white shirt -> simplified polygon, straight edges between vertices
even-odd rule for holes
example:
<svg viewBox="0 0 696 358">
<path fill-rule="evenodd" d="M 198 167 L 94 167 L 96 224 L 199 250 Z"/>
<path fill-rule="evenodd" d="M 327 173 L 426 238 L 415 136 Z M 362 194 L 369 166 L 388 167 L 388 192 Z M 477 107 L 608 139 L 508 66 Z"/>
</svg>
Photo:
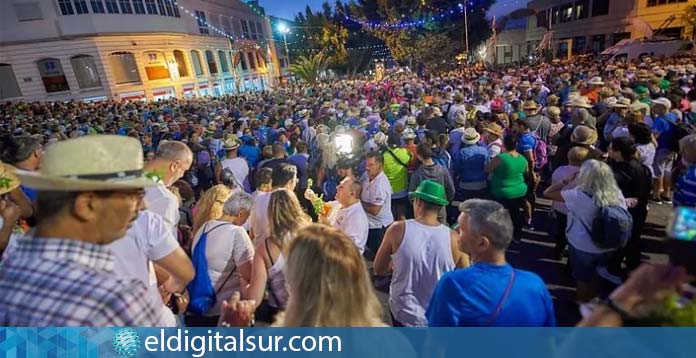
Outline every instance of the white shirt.
<svg viewBox="0 0 696 358">
<path fill-rule="evenodd" d="M 558 168 L 553 172 L 552 177 L 552 185 L 563 181 L 564 180 L 569 179 L 574 175 L 578 173 L 580 168 L 577 166 L 565 165 Z M 565 203 L 560 201 L 552 201 L 552 208 L 558 212 L 566 215 L 568 214 L 568 210 Z M 576 185 L 574 180 L 564 187 L 563 186 L 563 190 L 571 189 Z"/>
<path fill-rule="evenodd" d="M 450 234 L 450 230 L 446 225 L 430 226 L 422 224 L 413 219 L 405 221 L 403 239 L 399 247 L 392 256 L 393 262 L 393 274 L 390 286 L 389 306 L 390 310 L 397 320 L 405 326 L 428 326 L 426 312 L 434 289 L 443 274 L 452 270 L 456 267 L 452 253 Z"/>
<path fill-rule="evenodd" d="M 371 182 L 367 174 L 365 174 L 362 181 L 363 190 L 361 196 L 361 201 L 374 205 L 381 206 L 380 210 L 376 216 L 368 213 L 367 214 L 370 229 L 376 229 L 386 227 L 390 225 L 394 221 L 391 209 L 391 201 L 392 189 L 388 179 L 382 170 Z"/>
<path fill-rule="evenodd" d="M 174 194 L 161 183 L 156 186 L 145 188 L 145 195 L 144 199 L 146 204 L 147 210 L 155 213 L 161 216 L 169 227 L 172 232 L 176 237 L 177 228 L 180 216 L 178 209 L 179 209 L 179 201 L 175 194 Z"/>
<path fill-rule="evenodd" d="M 114 272 L 117 278 L 134 278 L 143 282 L 147 288 L 148 299 L 154 307 L 161 307 L 163 311 L 159 325 L 172 327 L 177 325 L 176 320 L 171 310 L 164 305 L 158 290 L 157 280 L 152 262 L 159 260 L 173 253 L 179 246 L 177 239 L 173 234 L 169 226 L 161 216 L 150 211 L 146 210 L 141 212 L 124 237 L 106 246 L 115 256 Z"/>
<path fill-rule="evenodd" d="M 363 208 L 361 203 L 358 202 L 348 207 L 339 209 L 334 221 L 332 223 L 334 227 L 344 232 L 355 243 L 361 254 L 364 252 L 369 230 L 369 223 L 367 215 Z"/>
<path fill-rule="evenodd" d="M 259 192 L 255 199 L 249 218 L 250 229 L 252 230 L 254 237 L 254 243 L 259 243 L 269 235 L 269 227 L 268 212 L 267 214 L 271 192 Z"/>
<path fill-rule="evenodd" d="M 223 169 L 228 169 L 234 174 L 235 182 L 238 187 L 243 188 L 243 185 L 249 173 L 249 167 L 247 161 L 242 158 L 238 157 L 231 159 L 226 159 L 222 160 L 221 165 Z"/>
<path fill-rule="evenodd" d="M 210 315 L 219 315 L 222 301 L 230 298 L 235 291 L 240 291 L 241 285 L 239 266 L 251 261 L 254 255 L 254 247 L 247 233 L 243 228 L 224 221 L 216 220 L 210 220 L 203 225 L 195 235 L 192 244 L 192 249 L 196 247 L 203 232 L 208 232 L 205 250 L 209 276 L 214 289 L 217 293 L 217 301 L 208 313 Z"/>
<path fill-rule="evenodd" d="M 591 230 L 593 222 L 598 212 L 597 208 L 592 198 L 575 187 L 574 189 L 562 191 L 561 194 L 565 201 L 568 211 L 568 221 L 566 229 L 566 233 L 569 243 L 578 250 L 585 252 L 594 254 L 611 252 L 615 249 L 602 249 L 598 247 L 592 242 L 591 235 L 587 228 Z M 627 208 L 620 193 L 622 201 L 621 207 Z"/>
</svg>

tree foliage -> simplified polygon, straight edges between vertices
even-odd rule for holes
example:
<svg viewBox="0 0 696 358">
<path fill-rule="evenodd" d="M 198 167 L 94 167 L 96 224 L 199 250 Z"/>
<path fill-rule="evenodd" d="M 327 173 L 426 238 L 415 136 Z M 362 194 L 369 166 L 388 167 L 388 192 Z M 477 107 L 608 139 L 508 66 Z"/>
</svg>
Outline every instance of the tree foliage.
<svg viewBox="0 0 696 358">
<path fill-rule="evenodd" d="M 321 73 L 327 69 L 328 63 L 327 59 L 323 53 L 321 52 L 314 55 L 308 56 L 301 55 L 294 63 L 289 66 L 289 71 L 309 84 L 314 85 L 319 78 Z"/>
<path fill-rule="evenodd" d="M 439 71 L 455 65 L 455 56 L 465 51 L 464 18 L 459 4 L 468 1 L 469 52 L 472 52 L 491 35 L 490 24 L 486 14 L 495 0 L 353 0 L 349 3 L 343 3 L 339 0 L 331 6 L 327 1 L 318 11 L 313 11 L 308 7 L 296 16 L 298 36 L 293 48 L 300 53 L 305 55 L 322 51 L 331 68 L 350 75 L 368 69 L 374 59 L 373 50 L 360 48 L 383 44 L 388 48 L 391 56 L 398 61 L 415 65 L 422 64 L 432 71 Z M 424 25 L 395 28 L 363 26 L 358 22 L 347 20 L 346 16 L 373 23 L 389 24 L 426 20 Z"/>
</svg>

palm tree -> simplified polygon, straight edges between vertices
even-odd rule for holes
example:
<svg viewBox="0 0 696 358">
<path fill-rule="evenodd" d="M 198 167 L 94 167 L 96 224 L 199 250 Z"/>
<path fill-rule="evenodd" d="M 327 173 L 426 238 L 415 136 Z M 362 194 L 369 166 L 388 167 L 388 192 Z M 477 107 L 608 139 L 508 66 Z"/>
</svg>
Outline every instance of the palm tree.
<svg viewBox="0 0 696 358">
<path fill-rule="evenodd" d="M 689 27 L 691 31 L 691 40 L 694 45 L 693 51 L 696 51 L 696 5 L 691 5 L 687 6 L 682 16 L 682 21 L 686 23 L 687 27 L 687 32 Z"/>
<path fill-rule="evenodd" d="M 304 56 L 300 56 L 297 61 L 289 66 L 289 71 L 311 85 L 314 85 L 317 81 L 320 75 L 327 68 L 328 62 L 322 51 L 318 53 L 310 57 Z"/>
</svg>

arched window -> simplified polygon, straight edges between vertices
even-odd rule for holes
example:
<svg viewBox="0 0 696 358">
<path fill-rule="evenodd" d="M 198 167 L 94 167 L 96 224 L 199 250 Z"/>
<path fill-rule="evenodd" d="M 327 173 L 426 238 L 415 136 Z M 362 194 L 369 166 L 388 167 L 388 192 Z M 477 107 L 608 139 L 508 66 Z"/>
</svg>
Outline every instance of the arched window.
<svg viewBox="0 0 696 358">
<path fill-rule="evenodd" d="M 78 83 L 79 88 L 96 88 L 102 86 L 96 64 L 92 55 L 76 55 L 71 58 L 70 61 Z"/>
<path fill-rule="evenodd" d="M 225 52 L 220 50 L 219 52 L 218 50 L 218 55 L 221 66 L 221 69 L 223 73 L 229 73 L 229 66 L 227 57 L 225 53 Z"/>
<path fill-rule="evenodd" d="M 206 49 L 205 54 L 207 63 L 210 75 L 216 74 L 218 73 L 218 69 L 212 51 Z"/>
<path fill-rule="evenodd" d="M 22 96 L 20 89 L 11 65 L 7 64 L 0 64 L 0 99 L 4 99 L 20 97 Z"/>
<path fill-rule="evenodd" d="M 162 52 L 156 51 L 149 51 L 144 53 L 145 59 L 146 61 L 145 68 L 148 80 L 152 81 L 153 80 L 165 79 L 170 78 L 170 74 L 167 65 L 166 58 Z"/>
<path fill-rule="evenodd" d="M 113 73 L 116 84 L 122 84 L 140 82 L 141 80 L 138 72 L 137 65 L 134 54 L 129 52 L 116 52 L 109 54 L 108 59 L 110 67 Z"/>
<path fill-rule="evenodd" d="M 189 76 L 188 69 L 187 69 L 185 57 L 183 52 L 179 50 L 174 50 L 173 53 L 175 60 L 176 61 L 179 74 L 179 76 L 184 77 L 185 77 Z"/>
<path fill-rule="evenodd" d="M 46 58 L 38 61 L 37 64 L 46 92 L 50 93 L 57 92 L 69 91 L 70 89 L 61 64 L 59 59 L 53 58 Z"/>
<path fill-rule="evenodd" d="M 200 76 L 204 75 L 201 59 L 198 51 L 192 50 L 191 53 L 192 60 L 194 69 L 196 76 Z"/>
</svg>

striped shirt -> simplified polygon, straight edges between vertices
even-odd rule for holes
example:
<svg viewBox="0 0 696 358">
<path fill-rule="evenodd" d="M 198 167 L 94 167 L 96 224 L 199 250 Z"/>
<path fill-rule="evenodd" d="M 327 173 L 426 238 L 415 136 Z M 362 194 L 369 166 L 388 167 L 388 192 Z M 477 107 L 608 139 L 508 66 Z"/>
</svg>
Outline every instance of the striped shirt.
<svg viewBox="0 0 696 358">
<path fill-rule="evenodd" d="M 133 279 L 114 279 L 114 257 L 104 246 L 70 239 L 26 237 L 16 241 L 11 251 L 6 253 L 0 265 L 0 326 L 153 326 L 158 322 L 160 311 L 148 305 L 144 298 L 147 294 L 145 285 L 140 281 Z"/>
</svg>

